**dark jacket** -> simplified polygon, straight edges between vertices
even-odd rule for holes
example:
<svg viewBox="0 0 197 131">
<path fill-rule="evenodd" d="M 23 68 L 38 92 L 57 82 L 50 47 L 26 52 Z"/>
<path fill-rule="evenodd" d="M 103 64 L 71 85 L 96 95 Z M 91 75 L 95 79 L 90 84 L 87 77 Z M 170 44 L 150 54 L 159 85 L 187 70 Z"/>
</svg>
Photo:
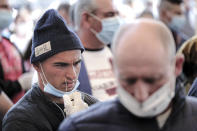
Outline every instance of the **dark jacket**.
<svg viewBox="0 0 197 131">
<path fill-rule="evenodd" d="M 24 97 L 15 105 L 11 108 L 5 116 L 3 120 L 2 129 L 4 131 L 56 131 L 59 125 L 65 117 L 66 115 L 63 111 L 64 106 L 63 105 L 58 105 L 55 103 L 50 101 L 47 98 L 38 86 L 39 85 L 35 84 L 32 89 L 28 91 Z M 93 104 L 98 101 L 97 100 L 90 96 L 84 93 L 82 93 L 83 100 L 89 105 Z"/>
<path fill-rule="evenodd" d="M 79 88 L 78 86 L 78 90 L 86 93 L 92 95 L 92 92 L 90 82 L 87 71 L 84 61 L 83 59 L 81 62 L 81 67 L 78 79 L 80 83 Z"/>
<path fill-rule="evenodd" d="M 172 101 L 173 104 L 172 111 L 165 124 L 162 129 L 159 128 L 155 117 L 151 118 L 140 118 L 135 116 L 131 113 L 125 108 L 123 106 L 118 99 L 102 103 L 98 103 L 94 105 L 87 110 L 74 115 L 64 121 L 61 125 L 59 131 L 197 131 L 197 123 L 196 125 L 197 117 L 197 100 L 191 97 L 187 97 L 185 100 L 184 94 L 180 88 L 177 88 L 177 89 L 175 97 Z"/>
</svg>

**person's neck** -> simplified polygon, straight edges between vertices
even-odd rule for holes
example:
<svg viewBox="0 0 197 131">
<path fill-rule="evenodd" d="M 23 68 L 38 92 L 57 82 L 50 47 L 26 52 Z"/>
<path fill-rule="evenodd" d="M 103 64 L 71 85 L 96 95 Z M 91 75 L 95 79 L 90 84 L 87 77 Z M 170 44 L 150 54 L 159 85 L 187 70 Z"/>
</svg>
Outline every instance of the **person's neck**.
<svg viewBox="0 0 197 131">
<path fill-rule="evenodd" d="M 41 80 L 40 81 L 40 76 L 39 79 L 39 87 L 45 95 L 46 96 L 48 97 L 50 101 L 60 104 L 64 104 L 63 99 L 62 97 L 57 97 L 48 93 L 44 92 L 44 86 Z"/>
<path fill-rule="evenodd" d="M 84 31 L 79 31 L 78 34 L 83 44 L 83 45 L 86 49 L 93 50 L 103 49 L 105 45 L 99 41 L 96 37 L 92 32 Z"/>
<path fill-rule="evenodd" d="M 169 110 L 172 108 L 172 103 L 173 105 L 172 100 L 169 105 L 163 112 L 158 115 L 159 116 L 164 114 Z"/>
<path fill-rule="evenodd" d="M 58 104 L 64 104 L 63 97 L 57 97 L 50 94 L 44 92 L 46 96 L 50 99 L 50 101 L 54 102 Z"/>
</svg>

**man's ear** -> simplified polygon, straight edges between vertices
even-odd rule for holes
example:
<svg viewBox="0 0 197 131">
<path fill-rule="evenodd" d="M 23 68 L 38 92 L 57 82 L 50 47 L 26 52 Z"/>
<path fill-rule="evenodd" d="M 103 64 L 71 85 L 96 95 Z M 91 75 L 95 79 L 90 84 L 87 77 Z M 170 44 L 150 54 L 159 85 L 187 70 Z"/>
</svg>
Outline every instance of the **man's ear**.
<svg viewBox="0 0 197 131">
<path fill-rule="evenodd" d="M 184 55 L 180 53 L 176 55 L 176 59 L 175 63 L 176 61 L 175 66 L 175 73 L 176 77 L 180 75 L 181 74 L 184 61 Z"/>
<path fill-rule="evenodd" d="M 159 13 L 160 18 L 164 23 L 168 23 L 172 20 L 171 19 L 169 16 L 168 11 L 162 9 Z"/>
<path fill-rule="evenodd" d="M 88 14 L 89 13 L 83 12 L 81 16 L 81 21 L 80 26 L 87 28 L 90 28 L 91 24 L 90 26 L 90 22 L 89 18 L 90 18 Z"/>
<path fill-rule="evenodd" d="M 38 63 L 34 63 L 36 64 L 33 64 L 34 69 L 38 72 L 42 72 L 41 71 L 40 67 Z"/>
</svg>

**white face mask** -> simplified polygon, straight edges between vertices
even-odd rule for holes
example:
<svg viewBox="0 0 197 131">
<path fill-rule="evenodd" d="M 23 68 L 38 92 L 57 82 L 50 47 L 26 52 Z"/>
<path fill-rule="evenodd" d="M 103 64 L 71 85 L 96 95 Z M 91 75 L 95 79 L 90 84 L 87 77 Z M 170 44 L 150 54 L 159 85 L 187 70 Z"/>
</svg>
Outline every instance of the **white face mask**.
<svg viewBox="0 0 197 131">
<path fill-rule="evenodd" d="M 99 32 L 97 32 L 93 29 L 91 29 L 91 30 L 102 43 L 106 45 L 111 44 L 115 33 L 117 31 L 121 24 L 125 23 L 124 22 L 121 18 L 117 16 L 109 18 L 107 18 L 100 20 L 101 19 L 96 16 L 92 14 L 89 14 L 92 16 L 97 19 L 97 20 L 101 22 L 102 26 L 102 30 Z"/>
<path fill-rule="evenodd" d="M 120 101 L 127 110 L 128 110 L 135 115 L 139 117 L 153 117 L 160 114 L 161 113 L 168 107 L 171 101 L 175 94 L 175 89 L 170 87 L 170 82 L 168 82 L 150 96 L 148 99 L 141 103 L 139 102 L 123 88 L 119 86 L 117 89 L 117 91 Z"/>
<path fill-rule="evenodd" d="M 48 93 L 57 97 L 62 97 L 66 94 L 70 94 L 76 91 L 80 83 L 77 79 L 75 86 L 71 91 L 67 92 L 62 91 L 57 89 L 52 85 L 48 82 L 42 68 L 42 66 L 40 63 L 41 70 L 43 75 L 47 82 L 47 84 L 45 84 L 43 79 L 41 75 L 40 76 L 42 80 L 44 87 L 44 92 Z"/>
</svg>

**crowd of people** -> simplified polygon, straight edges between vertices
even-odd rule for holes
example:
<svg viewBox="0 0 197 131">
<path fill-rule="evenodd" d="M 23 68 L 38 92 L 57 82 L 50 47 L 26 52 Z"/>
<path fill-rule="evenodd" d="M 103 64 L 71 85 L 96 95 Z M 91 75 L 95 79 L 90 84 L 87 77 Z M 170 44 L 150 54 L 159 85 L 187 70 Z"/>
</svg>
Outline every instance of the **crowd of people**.
<svg viewBox="0 0 197 131">
<path fill-rule="evenodd" d="M 46 9 L 36 21 L 31 18 L 31 9 L 27 7 L 20 7 L 14 17 L 12 8 L 9 4 L 8 0 L 0 0 L 0 130 L 5 131 L 57 131 L 73 131 L 77 130 L 82 131 L 102 130 L 127 131 L 131 130 L 138 131 L 184 131 L 186 130 L 193 131 L 197 130 L 195 113 L 197 113 L 197 70 L 197 40 L 195 22 L 192 23 L 190 19 L 192 10 L 197 7 L 191 6 L 192 0 L 160 0 L 157 6 L 157 15 L 151 11 L 152 2 L 147 2 L 146 8 L 142 12 L 131 19 L 128 15 L 124 15 L 120 8 L 120 4 L 117 0 L 79 0 L 75 3 L 71 5 L 65 2 L 59 4 L 56 9 Z M 125 0 L 122 4 L 128 3 L 129 8 L 132 8 L 132 3 Z"/>
</svg>

